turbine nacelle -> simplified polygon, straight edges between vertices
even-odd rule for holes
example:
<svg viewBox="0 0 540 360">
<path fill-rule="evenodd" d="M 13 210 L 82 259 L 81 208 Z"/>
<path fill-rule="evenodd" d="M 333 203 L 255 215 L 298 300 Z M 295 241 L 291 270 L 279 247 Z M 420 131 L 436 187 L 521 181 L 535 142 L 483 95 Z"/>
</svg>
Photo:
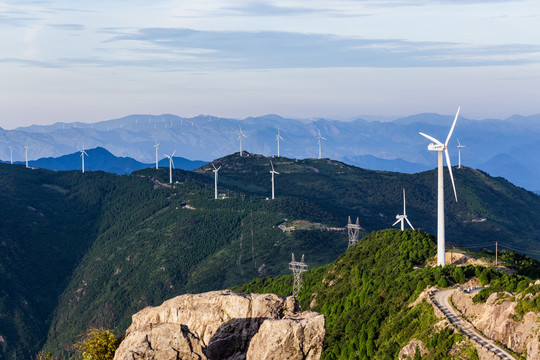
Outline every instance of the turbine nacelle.
<svg viewBox="0 0 540 360">
<path fill-rule="evenodd" d="M 445 150 L 445 146 L 441 144 L 437 144 L 431 143 L 428 146 L 428 150 L 433 151 L 443 151 Z"/>
</svg>

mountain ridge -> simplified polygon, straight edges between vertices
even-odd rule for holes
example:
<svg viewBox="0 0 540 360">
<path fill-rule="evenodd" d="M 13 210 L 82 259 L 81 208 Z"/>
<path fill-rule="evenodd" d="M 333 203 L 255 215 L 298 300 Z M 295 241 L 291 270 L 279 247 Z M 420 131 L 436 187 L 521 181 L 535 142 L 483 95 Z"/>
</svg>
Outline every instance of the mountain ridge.
<svg viewBox="0 0 540 360">
<path fill-rule="evenodd" d="M 342 121 L 322 118 L 314 119 L 294 119 L 272 114 L 240 120 L 206 115 L 186 118 L 170 114 L 158 115 L 131 115 L 121 118 L 89 124 L 74 123 L 27 127 L 14 130 L 0 130 L 0 159 L 10 159 L 9 146 L 13 146 L 15 160 L 24 159 L 24 146 L 29 144 L 29 158 L 57 156 L 80 150 L 83 144 L 89 147 L 103 146 L 117 156 L 127 156 L 146 163 L 152 163 L 154 159 L 154 141 L 161 142 L 160 150 L 169 153 L 176 149 L 178 154 L 189 159 L 215 159 L 238 150 L 237 138 L 240 125 L 249 137 L 244 139 L 244 149 L 269 156 L 276 151 L 275 137 L 278 125 L 284 140 L 281 144 L 281 153 L 292 158 L 307 158 L 316 156 L 318 151 L 317 136 L 319 129 L 325 138 L 322 145 L 323 155 L 359 166 L 366 165 L 362 158 L 369 155 L 379 158 L 375 168 L 409 173 L 435 166 L 436 160 L 426 149 L 427 143 L 417 132 L 423 131 L 437 138 L 445 138 L 451 123 L 452 115 L 418 114 L 388 122 L 368 121 L 361 119 Z M 538 139 L 540 135 L 540 115 L 526 116 L 512 116 L 504 120 L 491 119 L 475 120 L 459 117 L 449 149 L 453 163 L 457 162 L 457 137 L 465 147 L 462 152 L 463 165 L 479 168 L 500 154 L 507 154 L 517 159 L 516 166 L 524 168 L 535 176 L 531 178 L 515 167 L 484 169 L 494 176 L 502 176 L 516 184 L 531 190 L 540 190 L 540 164 L 528 161 L 526 154 L 532 149 L 539 149 Z"/>
</svg>

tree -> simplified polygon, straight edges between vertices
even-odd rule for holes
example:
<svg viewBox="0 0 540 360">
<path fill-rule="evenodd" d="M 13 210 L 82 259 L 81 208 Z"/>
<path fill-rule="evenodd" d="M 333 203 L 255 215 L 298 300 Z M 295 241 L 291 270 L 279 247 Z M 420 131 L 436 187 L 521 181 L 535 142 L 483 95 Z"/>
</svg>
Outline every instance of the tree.
<svg viewBox="0 0 540 360">
<path fill-rule="evenodd" d="M 77 350 L 82 356 L 83 360 L 111 360 L 114 358 L 114 354 L 120 343 L 120 341 L 110 330 L 98 329 L 93 328 L 89 330 L 84 339 L 77 344 Z"/>
</svg>

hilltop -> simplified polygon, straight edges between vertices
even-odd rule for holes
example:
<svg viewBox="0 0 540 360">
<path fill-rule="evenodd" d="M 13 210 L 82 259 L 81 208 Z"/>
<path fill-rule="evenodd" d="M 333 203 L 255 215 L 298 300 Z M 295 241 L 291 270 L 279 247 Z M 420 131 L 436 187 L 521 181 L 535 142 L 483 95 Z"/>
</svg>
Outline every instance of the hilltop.
<svg viewBox="0 0 540 360">
<path fill-rule="evenodd" d="M 304 255 L 310 267 L 322 266 L 335 260 L 347 247 L 346 221 L 348 216 L 359 217 L 362 237 L 374 230 L 388 228 L 402 208 L 402 186 L 407 190 L 407 213 L 414 227 L 435 233 L 435 171 L 409 174 L 365 170 L 333 160 L 272 158 L 276 171 L 276 201 L 266 200 L 270 195 L 270 158 L 254 154 L 244 157 L 234 154 L 213 161 L 222 167 L 219 173 L 219 200 L 213 200 L 214 175 L 210 164 L 193 171 L 174 170 L 174 186 L 168 185 L 168 168 L 145 169 L 121 176 L 100 172 L 57 172 L 0 164 L 0 192 L 5 234 L 0 265 L 3 292 L 0 298 L 1 313 L 18 314 L 14 317 L 0 317 L 0 334 L 6 341 L 0 348 L 7 359 L 26 358 L 45 344 L 46 350 L 71 352 L 70 345 L 90 326 L 113 328 L 120 334 L 128 327 L 132 314 L 148 305 L 156 305 L 176 295 L 220 289 L 247 282 L 255 277 L 287 275 L 291 252 Z M 535 255 L 539 230 L 533 226 L 540 213 L 539 196 L 514 186 L 506 181 L 469 168 L 455 169 L 459 203 L 451 202 L 451 190 L 447 187 L 447 240 L 466 246 L 490 246 L 496 240 Z M 292 225 L 298 225 L 293 231 L 284 231 Z"/>
<path fill-rule="evenodd" d="M 303 287 L 298 297 L 303 310 L 312 310 L 325 315 L 327 332 L 321 359 L 395 359 L 407 345 L 413 344 L 410 356 L 415 358 L 422 352 L 422 359 L 478 359 L 478 349 L 459 332 L 454 332 L 447 322 L 439 319 L 432 306 L 426 300 L 426 290 L 435 286 L 446 287 L 450 284 L 463 284 L 468 280 L 480 278 L 483 286 L 491 282 L 492 286 L 479 293 L 480 301 L 484 300 L 494 291 L 536 291 L 537 286 L 529 287 L 530 280 L 522 276 L 511 276 L 480 266 L 469 265 L 462 267 L 433 267 L 425 265 L 436 255 L 435 237 L 420 231 L 383 230 L 371 234 L 349 249 L 335 261 L 325 266 L 313 268 L 303 274 Z M 234 290 L 247 293 L 273 293 L 284 297 L 290 293 L 292 286 L 292 274 L 288 276 L 259 278 L 247 284 L 235 287 Z M 535 260 L 526 270 L 540 275 L 540 264 Z M 415 350 L 420 341 L 423 345 Z M 520 338 L 520 333 L 511 335 Z M 488 317 L 494 314 L 484 314 Z"/>
</svg>

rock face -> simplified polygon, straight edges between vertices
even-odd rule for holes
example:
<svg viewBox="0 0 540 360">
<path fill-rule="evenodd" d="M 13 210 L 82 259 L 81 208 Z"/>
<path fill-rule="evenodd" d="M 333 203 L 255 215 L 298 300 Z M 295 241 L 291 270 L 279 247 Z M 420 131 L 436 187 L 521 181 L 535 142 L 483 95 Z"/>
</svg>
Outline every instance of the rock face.
<svg viewBox="0 0 540 360">
<path fill-rule="evenodd" d="M 474 326 L 488 337 L 498 341 L 513 351 L 520 354 L 527 353 L 527 359 L 537 359 L 540 352 L 539 339 L 540 321 L 540 317 L 536 314 L 532 312 L 527 313 L 520 321 L 515 321 L 511 318 L 516 314 L 515 307 L 517 303 L 513 301 L 508 300 L 513 296 L 509 293 L 503 294 L 493 293 L 484 304 L 473 304 L 472 300 L 473 294 L 468 294 L 457 292 L 451 297 L 455 305 L 467 319 L 471 321 Z"/>
<path fill-rule="evenodd" d="M 188 359 L 207 360 L 230 359 L 238 360 L 245 359 L 298 359 L 315 360 L 320 358 L 325 332 L 325 321 L 323 315 L 313 312 L 299 312 L 299 305 L 294 297 L 282 298 L 272 294 L 255 294 L 245 295 L 226 290 L 193 295 L 183 295 L 169 300 L 157 307 L 148 307 L 133 315 L 131 326 L 127 329 L 125 337 L 116 352 L 114 360 L 153 359 Z"/>
</svg>

